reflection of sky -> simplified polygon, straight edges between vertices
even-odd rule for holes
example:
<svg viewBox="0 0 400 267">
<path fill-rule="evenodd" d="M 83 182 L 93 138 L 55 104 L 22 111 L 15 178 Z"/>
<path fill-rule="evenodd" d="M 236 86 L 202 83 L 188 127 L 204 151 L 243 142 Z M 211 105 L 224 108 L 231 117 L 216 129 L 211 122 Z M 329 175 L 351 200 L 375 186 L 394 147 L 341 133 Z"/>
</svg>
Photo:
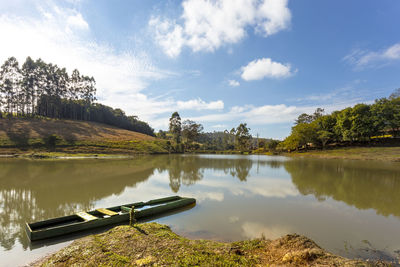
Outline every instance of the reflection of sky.
<svg viewBox="0 0 400 267">
<path fill-rule="evenodd" d="M 249 222 L 247 221 L 243 223 L 241 227 L 243 231 L 243 236 L 250 239 L 258 238 L 263 237 L 261 236 L 267 237 L 270 239 L 275 239 L 292 232 L 288 227 L 276 225 L 274 226 L 267 226 L 260 223 L 254 222 Z"/>
<path fill-rule="evenodd" d="M 393 251 L 400 246 L 400 238 L 393 238 L 393 232 L 398 231 L 399 223 L 398 218 L 379 216 L 372 210 L 363 211 L 328 198 L 324 201 L 317 201 L 312 195 L 304 196 L 299 193 L 290 176 L 282 166 L 278 168 L 270 168 L 266 166 L 258 166 L 253 164 L 246 181 L 241 181 L 227 172 L 209 169 L 204 170 L 204 178 L 192 185 L 181 185 L 178 195 L 197 198 L 197 206 L 190 211 L 159 219 L 159 222 L 169 224 L 177 232 L 191 238 L 204 238 L 228 241 L 240 240 L 264 236 L 270 239 L 277 238 L 285 234 L 294 233 L 303 234 L 313 239 L 323 247 L 333 252 L 351 256 L 351 252 L 347 252 L 343 249 L 345 244 L 360 247 L 363 240 L 369 240 L 375 248 Z M 118 203 L 126 203 L 171 195 L 168 172 L 155 172 L 150 179 L 134 188 L 127 188 L 118 197 Z M 97 203 L 100 206 L 110 206 L 115 198 L 111 197 L 109 202 L 105 199 Z"/>
<path fill-rule="evenodd" d="M 295 196 L 299 194 L 298 191 L 291 181 L 289 177 L 284 178 L 276 177 L 268 177 L 261 175 L 256 176 L 252 174 L 248 177 L 247 182 L 241 182 L 231 177 L 222 177 L 221 175 L 213 176 L 211 172 L 207 173 L 210 177 L 215 176 L 211 179 L 205 179 L 198 182 L 197 185 L 205 186 L 204 189 L 212 190 L 213 189 L 222 189 L 229 190 L 232 194 L 236 195 L 240 195 L 246 197 L 253 197 L 259 195 L 266 197 L 279 197 L 283 198 L 289 196 Z"/>
<path fill-rule="evenodd" d="M 377 249 L 385 249 L 390 252 L 400 248 L 400 236 L 395 236 L 400 226 L 400 222 L 398 218 L 391 216 L 386 217 L 378 215 L 374 210 L 360 210 L 343 202 L 339 202 L 328 197 L 323 201 L 318 201 L 312 194 L 305 196 L 300 194 L 293 182 L 291 176 L 279 162 L 284 162 L 286 158 L 272 158 L 279 163 L 272 166 L 266 164 L 272 157 L 254 156 L 201 155 L 198 157 L 216 160 L 223 160 L 224 158 L 254 160 L 249 164 L 245 165 L 248 175 L 241 182 L 236 173 L 229 170 L 213 168 L 207 165 L 201 167 L 198 171 L 203 173 L 202 178 L 192 183 L 189 176 L 184 182 L 181 175 L 179 191 L 175 194 L 170 187 L 170 182 L 169 170 L 155 170 L 149 178 L 133 182 L 138 177 L 132 177 L 132 183 L 128 178 L 120 185 L 123 190 L 91 203 L 93 207 L 107 207 L 147 200 L 174 195 L 193 197 L 197 199 L 197 204 L 193 209 L 162 218 L 157 219 L 158 222 L 170 225 L 174 231 L 191 238 L 203 238 L 229 241 L 233 241 L 264 236 L 270 240 L 286 234 L 293 233 L 303 234 L 311 238 L 324 248 L 342 255 L 355 256 L 349 252 L 344 251 L 345 244 L 358 248 L 363 247 L 362 240 L 367 240 Z M 6 255 L 10 257 L 20 257 L 24 264 L 38 256 L 54 250 L 70 242 L 24 252 L 18 241 L 11 251 L 4 252 L 0 251 L 0 260 Z"/>
</svg>

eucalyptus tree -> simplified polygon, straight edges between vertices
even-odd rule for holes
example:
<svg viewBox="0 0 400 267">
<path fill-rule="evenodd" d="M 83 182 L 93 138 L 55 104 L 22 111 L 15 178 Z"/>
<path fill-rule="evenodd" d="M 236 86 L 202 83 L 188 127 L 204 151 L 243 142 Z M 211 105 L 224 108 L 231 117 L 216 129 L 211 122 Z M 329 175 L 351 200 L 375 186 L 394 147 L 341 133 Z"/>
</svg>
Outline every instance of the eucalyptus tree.
<svg viewBox="0 0 400 267">
<path fill-rule="evenodd" d="M 191 144 L 199 135 L 203 130 L 203 126 L 201 124 L 197 124 L 197 123 L 191 120 L 185 120 L 182 125 L 182 134 L 183 138 L 185 138 L 188 143 Z"/>
<path fill-rule="evenodd" d="M 0 68 L 0 117 L 5 113 L 9 116 L 17 115 L 17 116 L 29 114 L 33 116 L 37 115 L 56 118 L 87 120 L 110 124 L 119 127 L 130 130 L 138 131 L 150 135 L 154 135 L 154 131 L 147 123 L 140 120 L 135 116 L 126 116 L 122 110 L 113 108 L 96 103 L 96 82 L 93 77 L 81 75 L 76 68 L 70 76 L 64 67 L 62 68 L 55 64 L 47 63 L 40 58 L 35 61 L 28 57 L 20 69 L 17 61 L 15 57 L 9 57 Z"/>
<path fill-rule="evenodd" d="M 246 123 L 240 123 L 238 127 L 235 129 L 235 133 L 237 145 L 239 150 L 247 150 L 249 145 L 249 142 L 252 137 L 250 134 L 250 128 L 248 128 Z"/>
<path fill-rule="evenodd" d="M 174 112 L 169 120 L 169 130 L 171 134 L 172 134 L 175 141 L 178 145 L 181 141 L 181 133 L 182 127 L 181 120 L 180 116 L 178 112 Z"/>
<path fill-rule="evenodd" d="M 22 93 L 20 89 L 21 79 L 21 74 L 18 63 L 17 59 L 14 57 L 9 57 L 4 63 L 1 67 L 0 72 L 0 78 L 1 80 L 3 104 L 6 112 L 12 115 L 15 111 L 18 114 L 22 109 L 20 101 Z"/>
<path fill-rule="evenodd" d="M 36 63 L 29 57 L 28 56 L 25 62 L 22 66 L 21 72 L 22 74 L 22 82 L 21 87 L 24 92 L 25 98 L 25 102 L 27 106 L 26 110 L 28 114 L 29 114 L 33 115 L 35 111 L 36 100 L 38 87 L 40 86 L 39 83 L 38 77 L 36 71 Z"/>
<path fill-rule="evenodd" d="M 82 80 L 82 87 L 80 93 L 80 98 L 83 99 L 85 107 L 85 111 L 87 112 L 83 113 L 86 115 L 85 120 L 90 120 L 90 112 L 88 112 L 88 110 L 93 102 L 96 100 L 95 96 L 96 90 L 95 85 L 95 81 L 93 77 L 83 76 L 81 80 Z"/>
</svg>

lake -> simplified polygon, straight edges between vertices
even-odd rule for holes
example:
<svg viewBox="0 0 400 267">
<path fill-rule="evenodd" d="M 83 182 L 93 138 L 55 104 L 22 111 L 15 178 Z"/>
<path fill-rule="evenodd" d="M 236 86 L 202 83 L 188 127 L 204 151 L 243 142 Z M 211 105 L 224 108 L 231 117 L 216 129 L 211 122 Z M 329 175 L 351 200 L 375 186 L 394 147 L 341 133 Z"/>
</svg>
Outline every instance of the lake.
<svg viewBox="0 0 400 267">
<path fill-rule="evenodd" d="M 189 238 L 196 239 L 203 238 L 224 241 L 234 241 L 262 237 L 273 239 L 289 233 L 297 233 L 307 236 L 329 251 L 346 257 L 393 260 L 400 256 L 400 163 L 387 162 L 338 160 L 276 157 L 257 155 L 159 155 L 155 156 L 139 156 L 133 159 L 30 160 L 12 159 L 0 159 L 0 261 L 2 266 L 24 265 L 69 244 L 83 234 L 31 244 L 25 233 L 24 225 L 26 221 L 31 222 L 71 214 L 76 211 L 112 206 L 174 195 L 194 197 L 198 200 L 194 208 L 170 216 L 159 218 L 154 221 L 170 225 L 175 232 Z"/>
</svg>

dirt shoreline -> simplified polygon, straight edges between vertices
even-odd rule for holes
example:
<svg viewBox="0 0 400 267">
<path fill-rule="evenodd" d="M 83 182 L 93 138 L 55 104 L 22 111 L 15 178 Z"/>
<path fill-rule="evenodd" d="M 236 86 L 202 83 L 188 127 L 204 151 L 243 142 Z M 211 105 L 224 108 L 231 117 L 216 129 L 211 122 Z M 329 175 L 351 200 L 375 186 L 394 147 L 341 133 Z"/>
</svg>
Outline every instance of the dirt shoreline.
<svg viewBox="0 0 400 267">
<path fill-rule="evenodd" d="M 289 235 L 273 240 L 269 240 L 262 238 L 251 240 L 228 243 L 204 240 L 189 240 L 176 234 L 167 226 L 152 222 L 133 226 L 118 226 L 104 233 L 89 236 L 76 240 L 70 245 L 49 256 L 43 258 L 30 264 L 29 266 L 68 266 L 72 265 L 79 266 L 128 266 L 205 266 L 331 266 L 394 266 L 389 263 L 383 262 L 370 262 L 347 259 L 330 253 L 322 249 L 313 241 L 306 237 L 295 234 Z"/>
<path fill-rule="evenodd" d="M 99 151 L 87 149 L 81 151 L 72 149 L 71 151 L 65 148 L 58 148 L 56 152 L 41 150 L 33 150 L 23 151 L 16 148 L 12 149 L 0 148 L 0 158 L 18 158 L 41 159 L 73 159 L 100 158 L 104 159 L 125 158 L 129 158 L 140 155 L 149 155 L 168 154 L 168 151 L 136 151 L 120 149 L 120 150 L 109 149 L 109 150 L 104 149 Z M 400 162 L 400 147 L 347 147 L 345 148 L 341 148 L 322 150 L 311 150 L 298 152 L 282 153 L 278 153 L 274 154 L 270 153 L 245 153 L 245 155 L 263 155 L 276 156 L 299 157 L 307 157 L 329 159 L 367 160 L 387 161 L 394 162 Z M 189 153 L 200 154 L 241 154 L 240 152 L 234 151 L 194 151 Z"/>
<path fill-rule="evenodd" d="M 295 157 L 309 157 L 331 159 L 338 159 L 361 160 L 374 160 L 383 161 L 400 162 L 400 147 L 349 147 L 345 148 L 341 148 L 322 150 L 311 150 L 300 152 L 283 153 L 282 156 Z"/>
</svg>

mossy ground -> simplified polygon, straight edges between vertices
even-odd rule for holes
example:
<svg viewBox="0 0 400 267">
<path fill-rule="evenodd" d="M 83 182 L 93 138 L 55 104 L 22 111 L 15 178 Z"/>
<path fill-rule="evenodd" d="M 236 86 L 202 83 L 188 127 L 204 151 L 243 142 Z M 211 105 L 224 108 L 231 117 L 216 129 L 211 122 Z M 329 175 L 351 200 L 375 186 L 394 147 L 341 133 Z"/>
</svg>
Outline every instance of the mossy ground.
<svg viewBox="0 0 400 267">
<path fill-rule="evenodd" d="M 311 240 L 299 235 L 288 235 L 272 241 L 261 238 L 252 240 L 229 243 L 201 240 L 190 240 L 179 236 L 171 231 L 169 227 L 154 222 L 132 226 L 120 226 L 101 234 L 89 236 L 76 241 L 69 246 L 33 265 L 36 266 L 171 266 L 306 266 L 371 266 L 375 265 L 386 266 L 386 263 L 369 263 L 355 260 L 351 260 L 330 254 L 322 249 Z"/>
<path fill-rule="evenodd" d="M 285 153 L 284 155 L 289 156 L 303 156 L 307 157 L 330 158 L 344 159 L 363 160 L 373 160 L 392 161 L 396 161 L 400 162 L 400 147 L 348 147 L 344 148 L 339 148 L 323 150 L 313 150 L 298 152 Z"/>
</svg>

